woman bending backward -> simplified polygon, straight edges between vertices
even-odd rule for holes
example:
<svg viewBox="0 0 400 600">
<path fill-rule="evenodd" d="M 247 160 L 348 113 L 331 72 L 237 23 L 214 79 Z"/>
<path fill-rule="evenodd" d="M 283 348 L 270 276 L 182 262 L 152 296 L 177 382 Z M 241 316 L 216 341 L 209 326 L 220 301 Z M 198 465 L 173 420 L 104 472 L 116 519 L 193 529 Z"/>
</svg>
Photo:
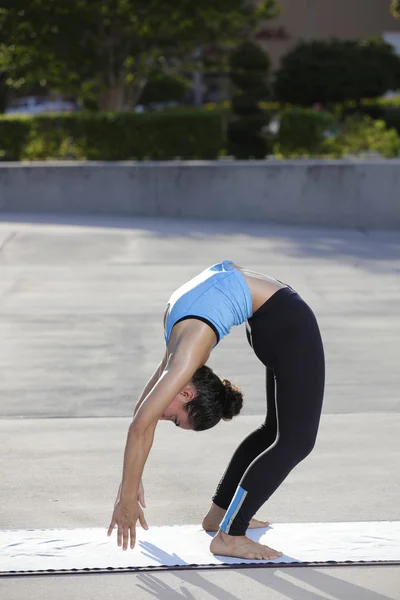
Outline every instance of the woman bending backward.
<svg viewBox="0 0 400 600">
<path fill-rule="evenodd" d="M 295 466 L 311 452 L 315 443 L 321 412 L 324 388 L 324 351 L 316 319 L 311 309 L 291 287 L 273 278 L 242 268 L 230 261 L 225 260 L 208 268 L 174 292 L 169 300 L 164 317 L 166 353 L 137 403 L 128 433 L 124 456 L 123 475 L 108 534 L 117 526 L 117 542 L 124 550 L 135 545 L 137 519 L 147 529 L 143 511 L 144 497 L 141 478 L 159 420 L 169 420 L 179 427 L 196 431 L 208 430 L 222 419 L 228 420 L 241 411 L 243 401 L 241 391 L 225 379 L 220 379 L 206 364 L 213 348 L 229 333 L 232 326 L 246 323 L 247 340 L 266 370 L 266 418 L 262 424 L 242 441 L 235 452 L 214 494 L 212 504 L 203 521 L 204 530 L 218 532 L 211 542 L 210 550 L 214 554 L 239 558 L 272 560 L 281 556 L 280 552 L 249 539 L 245 534 L 249 527 L 263 527 L 269 524 L 253 518 L 258 509 L 266 502 Z"/>
</svg>

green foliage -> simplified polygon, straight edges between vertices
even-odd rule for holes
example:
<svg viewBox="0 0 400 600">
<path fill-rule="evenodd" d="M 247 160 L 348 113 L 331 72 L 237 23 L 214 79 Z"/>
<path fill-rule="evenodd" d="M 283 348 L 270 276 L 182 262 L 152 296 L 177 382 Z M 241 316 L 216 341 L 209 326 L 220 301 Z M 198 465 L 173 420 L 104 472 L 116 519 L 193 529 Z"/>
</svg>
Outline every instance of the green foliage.
<svg viewBox="0 0 400 600">
<path fill-rule="evenodd" d="M 219 113 L 195 109 L 182 109 L 139 114 L 133 113 L 75 113 L 67 115 L 43 115 L 23 119 L 0 118 L 0 134 L 7 130 L 7 135 L 2 136 L 4 155 L 15 160 L 23 159 L 36 160 L 58 158 L 75 158 L 93 160 L 117 160 L 142 159 L 169 160 L 178 157 L 185 159 L 216 159 L 224 147 L 222 119 Z M 18 132 L 20 143 L 16 145 L 14 132 Z M 24 137 L 21 133 L 21 122 L 25 124 Z"/>
<path fill-rule="evenodd" d="M 281 158 L 343 158 L 349 155 L 362 155 L 370 153 L 377 153 L 383 157 L 388 158 L 400 156 L 400 137 L 396 129 L 389 129 L 386 123 L 382 120 L 374 120 L 364 115 L 355 115 L 347 118 L 340 125 L 333 113 L 315 111 L 310 109 L 296 108 L 283 110 L 280 117 L 280 127 L 273 153 Z"/>
<path fill-rule="evenodd" d="M 233 84 L 239 89 L 252 89 L 258 86 L 266 86 L 266 77 L 271 67 L 270 59 L 267 53 L 261 48 L 259 44 L 249 41 L 245 41 L 235 49 L 230 58 L 230 78 Z"/>
<path fill-rule="evenodd" d="M 31 124 L 29 119 L 23 117 L 15 118 L 9 118 L 5 117 L 0 119 L 0 160 L 9 161 L 15 161 L 20 160 L 21 155 L 29 137 Z"/>
<path fill-rule="evenodd" d="M 229 154 L 241 159 L 250 158 L 262 159 L 268 154 L 268 141 L 263 132 L 269 121 L 269 114 L 260 107 L 260 102 L 267 100 L 270 94 L 268 82 L 270 67 L 270 61 L 268 56 L 257 43 L 245 41 L 236 48 L 230 59 L 230 78 L 236 89 L 233 95 L 231 104 L 234 117 L 228 125 L 227 142 L 227 150 Z"/>
<path fill-rule="evenodd" d="M 400 135 L 400 111 L 398 110 L 396 111 L 387 111 L 382 115 L 382 119 L 386 124 L 389 128 L 394 128 Z"/>
<path fill-rule="evenodd" d="M 168 66 L 191 62 L 193 53 L 200 47 L 216 43 L 222 44 L 235 42 L 246 28 L 253 29 L 261 22 L 277 13 L 277 0 L 262 0 L 256 4 L 243 0 L 203 0 L 197 3 L 190 0 L 171 0 L 167 2 L 159 0 L 99 0 L 95 3 L 91 0 L 31 0 L 23 2 L 16 0 L 0 10 L 0 70 L 8 73 L 8 84 L 19 87 L 27 83 L 41 82 L 64 92 L 78 91 L 86 81 L 94 81 L 97 87 L 100 107 L 109 110 L 120 109 L 135 102 L 149 73 L 157 69 L 164 72 Z"/>
<path fill-rule="evenodd" d="M 400 97 L 389 98 L 367 99 L 362 101 L 358 105 L 354 102 L 349 102 L 335 106 L 335 113 L 341 121 L 344 121 L 347 117 L 359 115 L 364 116 L 368 116 L 375 120 L 380 120 L 385 122 L 389 128 L 395 128 L 400 134 Z"/>
<path fill-rule="evenodd" d="M 282 59 L 280 68 L 276 75 L 275 89 L 277 97 L 280 101 L 303 106 L 310 106 L 315 103 L 321 103 L 326 106 L 351 100 L 359 102 L 364 98 L 371 98 L 383 95 L 387 90 L 400 88 L 400 60 L 396 55 L 392 47 L 379 39 L 361 40 L 363 41 L 320 40 L 301 42 L 286 54 Z"/>
<path fill-rule="evenodd" d="M 280 125 L 277 140 L 274 146 L 274 153 L 282 157 L 289 158 L 294 158 L 304 156 L 320 156 L 326 136 L 326 132 L 336 128 L 336 118 L 332 113 L 303 108 L 292 108 L 283 110 L 280 114 Z"/>
<path fill-rule="evenodd" d="M 363 72 L 359 74 L 360 80 L 360 87 L 363 91 L 362 98 L 375 98 L 380 96 L 390 90 L 400 89 L 400 59 L 392 46 L 379 37 L 372 37 L 360 41 L 359 43 L 362 60 L 361 60 Z"/>
<path fill-rule="evenodd" d="M 367 116 L 356 115 L 346 119 L 339 132 L 336 136 L 325 140 L 323 150 L 324 154 L 334 158 L 341 158 L 350 155 L 357 155 L 361 156 L 370 153 L 376 153 L 385 158 L 394 158 L 400 156 L 400 137 L 398 133 L 395 129 L 388 129 L 387 124 L 382 120 L 374 120 Z"/>
<path fill-rule="evenodd" d="M 188 79 L 181 76 L 175 76 L 160 74 L 148 81 L 140 97 L 140 104 L 147 105 L 154 103 L 160 103 L 173 101 L 178 102 L 182 102 L 187 92 L 191 87 L 191 81 Z"/>
<path fill-rule="evenodd" d="M 47 160 L 51 159 L 70 160 L 83 160 L 87 158 L 82 142 L 82 140 L 78 140 L 68 135 L 67 128 L 60 128 L 54 123 L 55 127 L 51 128 L 46 126 L 43 121 L 41 126 L 37 123 L 33 124 L 28 141 L 21 153 L 21 160 Z"/>
<path fill-rule="evenodd" d="M 224 139 L 223 111 L 210 111 L 194 109 L 176 109 L 167 111 L 138 114 L 134 113 L 76 113 L 68 115 L 43 115 L 32 117 L 0 117 L 0 160 L 43 160 L 54 159 L 123 160 L 138 159 L 169 160 L 177 158 L 188 159 L 214 159 L 230 153 Z M 280 129 L 273 149 L 276 156 L 283 158 L 311 157 L 336 158 L 375 152 L 387 158 L 400 156 L 400 118 L 397 112 L 397 131 L 382 120 L 373 121 L 370 117 L 359 115 L 346 118 L 342 124 L 338 123 L 337 117 L 330 113 L 301 108 L 292 108 L 283 110 L 280 116 Z M 253 156 L 261 158 L 265 156 L 264 141 L 261 136 L 255 136 L 263 122 L 264 117 L 262 113 L 246 116 L 246 128 L 242 127 L 241 120 L 233 123 L 238 129 L 231 128 L 231 133 L 237 132 L 238 142 L 253 149 Z"/>
</svg>

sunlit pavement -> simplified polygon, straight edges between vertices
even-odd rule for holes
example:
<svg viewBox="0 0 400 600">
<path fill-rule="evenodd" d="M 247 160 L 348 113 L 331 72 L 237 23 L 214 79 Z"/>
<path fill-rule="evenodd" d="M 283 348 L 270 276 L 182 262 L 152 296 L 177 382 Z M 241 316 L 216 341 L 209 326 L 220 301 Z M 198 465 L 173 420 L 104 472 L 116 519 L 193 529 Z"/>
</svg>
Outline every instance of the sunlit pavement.
<svg viewBox="0 0 400 600">
<path fill-rule="evenodd" d="M 307 300 L 317 314 L 325 344 L 327 363 L 326 400 L 316 449 L 291 474 L 259 514 L 272 522 L 399 520 L 400 488 L 398 475 L 399 427 L 400 234 L 281 227 L 196 221 L 73 219 L 3 215 L 0 224 L 0 434 L 1 444 L 0 529 L 108 527 L 120 477 L 125 436 L 135 401 L 163 353 L 162 313 L 172 290 L 206 267 L 225 258 L 288 282 Z M 121 574 L 0 579 L 0 596 L 6 600 L 35 599 L 116 598 L 123 594 L 138 598 L 230 599 L 255 598 L 308 600 L 320 598 L 362 600 L 400 599 L 400 568 L 389 567 L 336 567 Z M 243 325 L 226 338 L 211 355 L 210 365 L 223 376 L 242 386 L 246 398 L 242 415 L 205 433 L 183 432 L 169 423 L 160 422 L 144 477 L 149 525 L 200 523 L 227 460 L 242 437 L 262 421 L 265 403 L 263 368 L 248 346 Z"/>
</svg>

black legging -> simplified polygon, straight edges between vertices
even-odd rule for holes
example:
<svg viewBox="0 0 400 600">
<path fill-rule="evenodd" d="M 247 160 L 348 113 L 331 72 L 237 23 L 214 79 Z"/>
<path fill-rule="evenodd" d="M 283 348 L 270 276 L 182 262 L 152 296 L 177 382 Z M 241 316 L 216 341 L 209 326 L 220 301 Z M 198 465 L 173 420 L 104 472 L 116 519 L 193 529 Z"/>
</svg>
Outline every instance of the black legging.
<svg viewBox="0 0 400 600">
<path fill-rule="evenodd" d="M 248 321 L 247 337 L 260 361 L 266 366 L 267 386 L 267 416 L 265 422 L 242 442 L 234 454 L 217 488 L 213 500 L 216 505 L 228 510 L 220 528 L 231 535 L 244 535 L 252 517 L 274 492 L 295 466 L 309 454 L 314 447 L 321 413 L 324 388 L 325 370 L 323 345 L 316 319 L 312 311 L 294 290 L 287 286 L 279 290 L 265 303 L 260 307 Z"/>
</svg>

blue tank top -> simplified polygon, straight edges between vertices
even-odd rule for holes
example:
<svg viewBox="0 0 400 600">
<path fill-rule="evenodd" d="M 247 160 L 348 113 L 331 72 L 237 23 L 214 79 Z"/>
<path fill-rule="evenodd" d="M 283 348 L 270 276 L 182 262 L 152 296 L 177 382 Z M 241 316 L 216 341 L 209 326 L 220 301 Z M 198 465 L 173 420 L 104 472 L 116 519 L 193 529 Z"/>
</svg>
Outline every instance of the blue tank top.
<svg viewBox="0 0 400 600">
<path fill-rule="evenodd" d="M 240 325 L 252 316 L 252 297 L 246 281 L 242 274 L 232 266 L 233 261 L 225 260 L 208 268 L 176 290 L 169 299 L 165 327 L 165 343 L 168 344 L 173 326 L 179 321 L 187 318 L 194 317 L 204 321 L 210 325 L 217 335 L 217 343 L 230 332 L 231 327 Z"/>
</svg>

